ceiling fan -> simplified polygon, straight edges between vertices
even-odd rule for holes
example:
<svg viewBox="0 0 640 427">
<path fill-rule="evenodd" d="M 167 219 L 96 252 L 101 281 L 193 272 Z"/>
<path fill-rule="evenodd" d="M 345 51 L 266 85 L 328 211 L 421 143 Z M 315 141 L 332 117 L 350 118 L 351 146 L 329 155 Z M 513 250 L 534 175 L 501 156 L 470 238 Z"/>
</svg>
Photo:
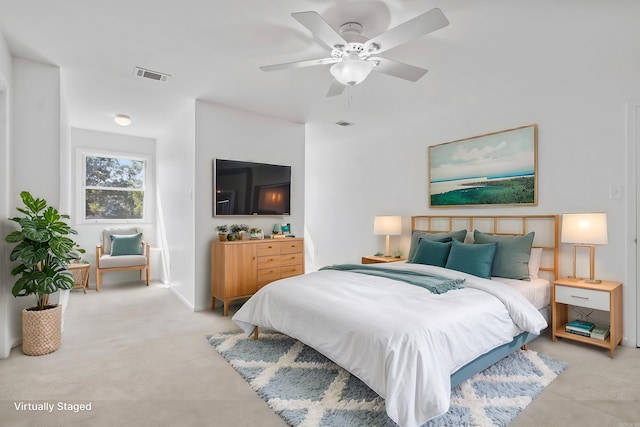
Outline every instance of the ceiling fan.
<svg viewBox="0 0 640 427">
<path fill-rule="evenodd" d="M 264 71 L 272 71 L 293 68 L 332 64 L 330 71 L 334 79 L 326 96 L 333 96 L 341 94 L 346 86 L 353 86 L 364 81 L 372 70 L 410 81 L 418 81 L 428 70 L 377 56 L 388 50 L 446 26 L 450 23 L 439 8 L 435 8 L 370 39 L 361 35 L 362 25 L 356 22 L 348 22 L 344 24 L 336 31 L 316 12 L 312 11 L 292 13 L 292 17 L 308 29 L 321 41 L 331 49 L 330 57 L 259 67 Z"/>
</svg>

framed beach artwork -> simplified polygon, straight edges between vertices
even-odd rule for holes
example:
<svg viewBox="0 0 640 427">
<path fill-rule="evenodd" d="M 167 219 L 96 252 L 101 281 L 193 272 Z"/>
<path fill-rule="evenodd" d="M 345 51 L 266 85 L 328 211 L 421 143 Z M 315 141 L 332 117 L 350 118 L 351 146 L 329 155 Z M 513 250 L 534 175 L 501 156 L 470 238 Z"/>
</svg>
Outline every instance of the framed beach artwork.
<svg viewBox="0 0 640 427">
<path fill-rule="evenodd" d="M 429 207 L 492 206 L 499 205 L 526 206 L 537 205 L 537 124 L 525 126 L 435 145 L 429 147 L 428 154 L 429 175 L 428 180 Z"/>
</svg>

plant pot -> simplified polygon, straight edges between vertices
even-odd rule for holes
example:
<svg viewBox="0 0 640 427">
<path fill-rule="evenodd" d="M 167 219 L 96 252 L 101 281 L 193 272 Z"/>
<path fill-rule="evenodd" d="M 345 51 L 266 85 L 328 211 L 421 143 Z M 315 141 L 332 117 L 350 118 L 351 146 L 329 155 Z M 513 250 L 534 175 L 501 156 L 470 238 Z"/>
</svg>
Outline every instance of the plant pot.
<svg viewBox="0 0 640 427">
<path fill-rule="evenodd" d="M 55 306 L 49 306 L 44 310 L 22 309 L 22 333 L 23 337 L 22 350 L 25 355 L 35 356 L 48 354 L 53 352 L 60 348 L 62 338 L 61 331 L 62 305 L 59 304 Z"/>
<path fill-rule="evenodd" d="M 218 233 L 219 242 L 220 241 L 222 242 L 227 240 L 227 234 L 223 233 Z"/>
</svg>

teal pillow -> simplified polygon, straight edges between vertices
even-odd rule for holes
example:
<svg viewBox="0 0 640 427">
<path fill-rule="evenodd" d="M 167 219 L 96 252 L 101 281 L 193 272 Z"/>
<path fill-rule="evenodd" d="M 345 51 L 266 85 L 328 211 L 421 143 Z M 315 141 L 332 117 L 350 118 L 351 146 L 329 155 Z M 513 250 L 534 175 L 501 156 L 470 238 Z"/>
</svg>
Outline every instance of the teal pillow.
<svg viewBox="0 0 640 427">
<path fill-rule="evenodd" d="M 474 233 L 474 243 L 482 244 L 496 242 L 497 247 L 491 274 L 494 277 L 501 277 L 522 280 L 530 280 L 528 265 L 531 253 L 531 249 L 535 234 L 534 231 L 522 236 L 501 236 L 488 234 L 475 230 Z"/>
<path fill-rule="evenodd" d="M 442 233 L 433 233 L 421 231 L 413 231 L 411 238 L 410 248 L 408 256 L 408 262 L 412 262 L 421 239 L 425 239 L 442 242 L 446 241 L 457 240 L 461 242 L 465 240 L 467 234 L 467 230 L 459 230 L 455 231 Z"/>
<path fill-rule="evenodd" d="M 142 233 L 138 233 L 133 235 L 111 235 L 111 256 L 132 255 L 142 255 Z"/>
<path fill-rule="evenodd" d="M 445 267 L 449 254 L 452 245 L 452 241 L 444 242 L 439 242 L 426 239 L 420 239 L 417 249 L 412 262 L 421 264 L 438 266 L 439 267 Z"/>
<path fill-rule="evenodd" d="M 497 242 L 482 244 L 465 244 L 454 240 L 445 267 L 451 269 L 463 272 L 487 279 L 491 279 L 492 266 L 497 246 Z"/>
</svg>

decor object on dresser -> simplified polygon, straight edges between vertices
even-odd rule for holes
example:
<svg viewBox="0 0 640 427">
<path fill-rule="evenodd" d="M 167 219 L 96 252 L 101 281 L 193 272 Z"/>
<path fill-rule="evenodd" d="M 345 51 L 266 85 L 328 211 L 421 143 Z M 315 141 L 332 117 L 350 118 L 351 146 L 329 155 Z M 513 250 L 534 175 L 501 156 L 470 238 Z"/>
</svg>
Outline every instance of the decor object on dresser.
<svg viewBox="0 0 640 427">
<path fill-rule="evenodd" d="M 303 238 L 284 238 L 277 240 L 241 240 L 230 242 L 212 241 L 211 246 L 211 309 L 215 309 L 215 301 L 219 298 L 223 303 L 223 315 L 228 316 L 228 302 L 238 299 L 248 298 L 268 283 L 283 278 L 304 274 Z"/>
<path fill-rule="evenodd" d="M 278 332 L 260 332 L 258 342 L 238 332 L 227 332 L 206 336 L 209 342 L 276 413 L 292 426 L 388 426 L 395 425 L 385 413 L 385 401 L 364 383 L 353 375 L 313 349 L 290 337 Z M 533 351 L 519 350 L 457 386 L 451 389 L 452 401 L 448 412 L 426 423 L 422 427 L 451 426 L 506 426 L 513 419 L 548 385 L 565 369 L 566 364 Z"/>
<path fill-rule="evenodd" d="M 589 278 L 584 281 L 588 283 L 596 284 L 602 281 L 594 278 L 594 269 L 595 245 L 604 245 L 608 243 L 606 213 L 568 213 L 562 215 L 562 223 L 561 242 L 566 243 L 574 243 L 573 268 L 573 280 L 581 280 L 577 275 L 577 248 L 581 247 L 589 249 Z"/>
<path fill-rule="evenodd" d="M 390 235 L 400 235 L 402 230 L 401 229 L 401 216 L 376 216 L 374 220 L 374 235 L 382 235 L 386 236 L 385 252 L 384 256 L 391 257 L 390 250 Z"/>
<path fill-rule="evenodd" d="M 16 208 L 24 216 L 9 218 L 20 226 L 20 230 L 10 232 L 5 238 L 5 242 L 18 244 L 12 249 L 9 257 L 11 262 L 18 262 L 11 271 L 11 276 L 20 276 L 12 288 L 13 297 L 36 296 L 36 306 L 23 309 L 22 314 L 23 352 L 27 355 L 44 355 L 55 351 L 61 346 L 62 305 L 49 305 L 49 295 L 60 290 L 70 290 L 74 285 L 74 278 L 67 268 L 70 262 L 79 258 L 79 253 L 85 253 L 69 236 L 78 233 L 65 222 L 70 216 L 61 214 L 44 199 L 35 198 L 27 191 L 19 193 L 25 207 Z"/>
<path fill-rule="evenodd" d="M 444 207 L 486 205 L 537 205 L 537 124 L 525 126 L 435 145 L 428 148 L 428 189 L 429 207 Z"/>
<path fill-rule="evenodd" d="M 622 284 L 618 282 L 602 281 L 597 284 L 589 283 L 583 280 L 576 281 L 569 278 L 555 280 L 551 288 L 552 328 L 552 340 L 556 341 L 558 337 L 564 338 L 609 349 L 611 358 L 614 358 L 616 346 L 622 342 Z M 595 329 L 589 328 L 589 335 L 582 336 L 573 332 L 567 331 L 567 325 L 571 323 L 569 319 L 569 306 L 583 307 L 608 312 L 609 316 L 609 336 L 601 338 L 591 337 L 590 332 Z"/>
<path fill-rule="evenodd" d="M 257 228 L 253 227 L 255 228 L 250 228 L 249 232 L 251 240 L 252 239 L 262 239 L 263 237 L 263 232 L 261 228 Z"/>
<path fill-rule="evenodd" d="M 215 227 L 218 234 L 219 241 L 223 241 L 227 240 L 227 236 L 229 229 L 229 228 L 226 224 L 222 224 Z"/>
<path fill-rule="evenodd" d="M 144 241 L 142 232 L 136 227 L 129 228 L 116 228 L 106 229 L 102 231 L 102 243 L 96 246 L 96 291 L 99 291 L 102 284 L 102 274 L 108 272 L 119 271 L 136 270 L 140 271 L 141 279 L 145 281 L 147 286 L 149 286 L 150 276 L 150 244 Z M 144 272 L 144 279 L 141 278 Z"/>
</svg>

